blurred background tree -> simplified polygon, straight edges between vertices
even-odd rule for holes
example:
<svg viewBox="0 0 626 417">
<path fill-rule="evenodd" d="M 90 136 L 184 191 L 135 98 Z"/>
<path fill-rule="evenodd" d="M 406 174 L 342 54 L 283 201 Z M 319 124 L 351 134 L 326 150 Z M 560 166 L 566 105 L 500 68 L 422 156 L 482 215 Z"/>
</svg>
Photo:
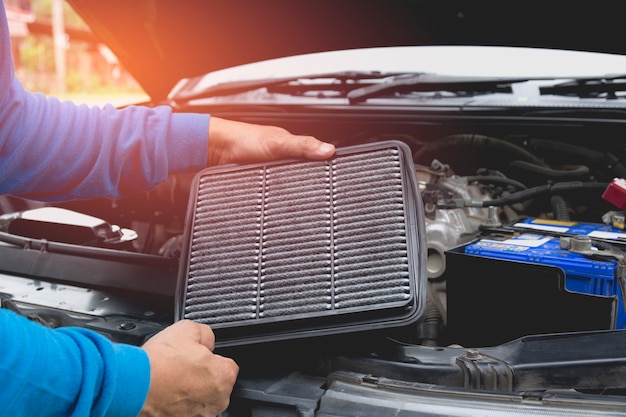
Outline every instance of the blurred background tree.
<svg viewBox="0 0 626 417">
<path fill-rule="evenodd" d="M 16 75 L 28 90 L 70 99 L 91 96 L 101 97 L 100 101 L 95 100 L 96 105 L 102 102 L 108 102 L 107 97 L 128 96 L 128 103 L 147 99 L 135 81 L 123 68 L 108 48 L 97 41 L 81 18 L 64 0 L 3 0 L 9 22 Z M 55 60 L 54 25 L 61 34 L 57 39 L 59 49 Z M 62 15 L 54 15 L 54 6 Z"/>
</svg>

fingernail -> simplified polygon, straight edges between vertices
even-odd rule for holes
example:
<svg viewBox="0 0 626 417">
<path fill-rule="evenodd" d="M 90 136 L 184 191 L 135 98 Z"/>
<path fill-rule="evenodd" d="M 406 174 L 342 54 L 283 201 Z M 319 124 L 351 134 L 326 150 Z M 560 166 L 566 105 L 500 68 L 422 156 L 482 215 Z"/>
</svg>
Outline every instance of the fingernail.
<svg viewBox="0 0 626 417">
<path fill-rule="evenodd" d="M 327 143 L 322 143 L 319 147 L 319 151 L 320 153 L 325 155 L 330 153 L 333 152 L 334 154 L 334 149 L 335 149 L 334 145 Z"/>
</svg>

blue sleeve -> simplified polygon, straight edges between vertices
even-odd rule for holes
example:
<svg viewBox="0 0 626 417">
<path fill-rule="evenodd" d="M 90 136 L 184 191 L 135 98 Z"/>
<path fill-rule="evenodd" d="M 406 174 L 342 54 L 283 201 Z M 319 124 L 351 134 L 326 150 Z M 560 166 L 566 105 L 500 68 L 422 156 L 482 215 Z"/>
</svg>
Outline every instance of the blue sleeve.
<svg viewBox="0 0 626 417">
<path fill-rule="evenodd" d="M 39 200 L 54 200 L 103 197 L 115 198 L 149 190 L 167 178 L 168 174 L 206 167 L 209 115 L 174 112 L 167 106 L 152 108 L 137 106 L 117 109 L 109 105 L 100 108 L 66 102 L 25 91 L 17 79 L 13 78 L 9 89 L 0 98 L 0 194 L 12 194 Z"/>
<path fill-rule="evenodd" d="M 131 193 L 147 191 L 166 179 L 168 174 L 204 168 L 207 159 L 209 115 L 200 114 L 174 114 L 169 106 L 151 107 L 133 106 L 120 110 L 112 106 L 94 107 L 73 104 L 26 91 L 15 77 L 10 45 L 10 37 L 4 5 L 0 9 L 0 194 L 10 194 L 41 200 L 58 200 L 100 197 L 117 198 Z"/>
<path fill-rule="evenodd" d="M 139 347 L 112 343 L 103 336 L 85 329 L 77 328 L 50 329 L 33 322 L 8 310 L 0 308 L 0 417 L 93 416 L 138 416 L 145 401 L 150 383 L 150 368 L 147 354 Z"/>
</svg>

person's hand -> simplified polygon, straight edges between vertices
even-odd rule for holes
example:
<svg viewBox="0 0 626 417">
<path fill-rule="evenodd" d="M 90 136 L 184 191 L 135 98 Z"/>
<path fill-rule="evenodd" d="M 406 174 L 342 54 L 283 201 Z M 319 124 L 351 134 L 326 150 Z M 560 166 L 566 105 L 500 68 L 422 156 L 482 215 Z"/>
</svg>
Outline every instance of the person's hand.
<svg viewBox="0 0 626 417">
<path fill-rule="evenodd" d="M 335 151 L 335 147 L 331 144 L 319 140 L 312 136 L 294 135 L 282 128 L 274 126 L 267 126 L 227 120 L 212 116 L 209 123 L 209 143 L 208 166 L 232 163 L 240 164 L 269 161 L 286 158 L 323 159 L 331 157 Z"/>
<path fill-rule="evenodd" d="M 215 416 L 227 408 L 230 401 L 230 397 L 239 369 L 238 365 L 231 359 L 214 354 L 214 335 L 209 326 L 186 320 L 182 320 L 171 325 L 148 340 L 143 346 L 150 360 L 151 378 L 149 392 L 140 416 L 144 417 L 189 416 Z"/>
</svg>

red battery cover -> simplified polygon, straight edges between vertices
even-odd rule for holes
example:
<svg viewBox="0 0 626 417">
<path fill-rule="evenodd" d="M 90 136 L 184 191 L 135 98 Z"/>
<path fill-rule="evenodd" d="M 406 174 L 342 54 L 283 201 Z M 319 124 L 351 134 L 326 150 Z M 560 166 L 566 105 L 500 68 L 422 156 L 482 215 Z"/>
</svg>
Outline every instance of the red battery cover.
<svg viewBox="0 0 626 417">
<path fill-rule="evenodd" d="M 608 186 L 602 195 L 602 198 L 623 210 L 626 210 L 626 180 L 619 178 L 615 178 Z"/>
</svg>

